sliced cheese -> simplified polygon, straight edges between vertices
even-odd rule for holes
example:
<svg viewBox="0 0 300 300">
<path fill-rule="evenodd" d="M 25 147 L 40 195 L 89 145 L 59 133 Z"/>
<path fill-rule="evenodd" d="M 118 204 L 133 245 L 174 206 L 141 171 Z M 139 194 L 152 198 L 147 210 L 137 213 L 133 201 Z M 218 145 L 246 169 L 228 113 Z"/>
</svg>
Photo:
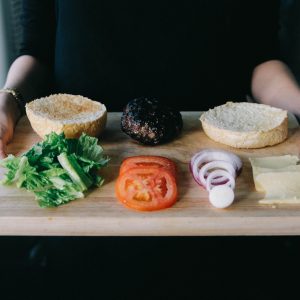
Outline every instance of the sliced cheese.
<svg viewBox="0 0 300 300">
<path fill-rule="evenodd" d="M 264 173 L 257 175 L 256 179 L 266 192 L 265 198 L 278 198 L 283 199 L 290 198 L 294 198 L 294 196 L 300 196 L 300 172 L 282 171 L 284 172 L 278 172 Z"/>
<path fill-rule="evenodd" d="M 296 173 L 300 174 L 300 165 L 291 165 L 286 167 L 274 169 L 268 168 L 264 168 L 256 167 L 254 172 L 254 169 L 253 171 L 253 175 L 255 172 L 254 179 L 255 187 L 258 192 L 264 192 L 266 191 L 262 185 L 261 184 L 259 179 L 258 181 L 258 176 L 265 174 L 276 173 Z M 300 186 L 299 189 L 300 191 Z"/>
<path fill-rule="evenodd" d="M 260 192 L 264 192 L 265 191 L 261 185 L 256 179 L 258 175 L 263 173 L 278 172 L 293 171 L 291 172 L 300 171 L 300 165 L 296 165 L 299 161 L 299 160 L 298 156 L 290 155 L 285 155 L 283 156 L 262 157 L 256 158 L 249 158 L 250 161 L 252 166 L 253 173 L 253 177 L 255 185 L 256 190 Z"/>
<path fill-rule="evenodd" d="M 298 156 L 288 155 L 282 156 L 265 157 L 255 158 L 249 158 L 253 169 L 253 176 L 256 190 L 260 192 L 265 192 L 265 198 L 258 203 L 265 204 L 300 204 L 300 165 L 297 164 L 299 160 Z"/>
<path fill-rule="evenodd" d="M 282 204 L 300 204 L 300 200 L 299 198 L 289 199 L 267 199 L 263 198 L 265 199 L 259 200 L 260 205 L 261 204 L 267 204 L 271 205 Z"/>
<path fill-rule="evenodd" d="M 299 161 L 299 157 L 294 155 L 285 155 L 281 156 L 262 157 L 250 158 L 249 159 L 251 163 L 252 167 L 270 168 L 274 169 L 278 168 L 282 168 L 291 165 L 296 165 Z"/>
</svg>

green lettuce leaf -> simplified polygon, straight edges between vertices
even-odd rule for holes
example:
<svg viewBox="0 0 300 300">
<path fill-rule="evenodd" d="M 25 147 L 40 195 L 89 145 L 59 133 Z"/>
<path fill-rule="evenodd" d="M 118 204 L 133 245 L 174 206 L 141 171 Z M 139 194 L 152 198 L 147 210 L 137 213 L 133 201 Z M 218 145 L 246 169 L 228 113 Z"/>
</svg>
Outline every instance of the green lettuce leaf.
<svg viewBox="0 0 300 300">
<path fill-rule="evenodd" d="M 42 175 L 37 172 L 35 168 L 30 165 L 26 156 L 18 157 L 12 156 L 14 155 L 9 155 L 7 158 L 1 161 L 1 166 L 6 167 L 8 171 L 5 175 L 5 177 L 1 180 L 1 184 L 10 185 L 15 184 L 19 188 L 24 188 L 33 191 L 47 188 L 51 182 L 47 178 L 47 177 Z"/>
<path fill-rule="evenodd" d="M 84 195 L 82 192 L 78 191 L 75 188 L 68 186 L 63 189 L 54 189 L 56 188 L 49 189 L 45 191 L 37 192 L 35 194 L 39 204 L 42 207 L 56 207 L 60 205 L 65 204 L 73 200 L 84 197 Z"/>
<path fill-rule="evenodd" d="M 98 145 L 98 139 L 84 134 L 78 139 L 66 139 L 63 133 L 59 135 L 53 132 L 46 136 L 44 140 L 36 144 L 21 157 L 17 157 L 10 155 L 5 159 L 0 161 L 0 165 L 8 170 L 0 183 L 7 185 L 14 185 L 19 188 L 23 188 L 30 191 L 34 192 L 41 207 L 55 207 L 66 203 L 75 199 L 84 197 L 83 191 L 87 190 L 91 186 L 101 186 L 105 180 L 95 171 L 107 165 L 109 158 L 103 155 L 103 148 Z"/>
<path fill-rule="evenodd" d="M 99 145 L 98 144 L 98 139 L 93 137 L 91 137 L 85 134 L 82 134 L 78 140 L 78 142 L 75 149 L 74 154 L 76 157 L 78 162 L 79 162 L 85 173 L 88 173 L 93 170 L 97 170 L 101 168 L 106 166 L 109 161 L 108 157 L 103 155 L 103 148 Z"/>
</svg>

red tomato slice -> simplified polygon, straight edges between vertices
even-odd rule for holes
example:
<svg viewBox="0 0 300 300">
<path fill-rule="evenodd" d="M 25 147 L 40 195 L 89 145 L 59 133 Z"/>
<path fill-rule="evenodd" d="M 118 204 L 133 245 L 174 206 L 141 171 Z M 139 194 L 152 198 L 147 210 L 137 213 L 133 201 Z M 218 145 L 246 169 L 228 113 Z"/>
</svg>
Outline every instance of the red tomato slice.
<svg viewBox="0 0 300 300">
<path fill-rule="evenodd" d="M 167 158 L 160 156 L 146 156 L 141 155 L 143 156 L 135 156 L 126 158 L 122 163 L 120 169 L 120 174 L 122 174 L 128 170 L 132 168 L 139 167 L 146 168 L 150 167 L 157 168 L 163 168 L 169 170 L 175 177 L 176 175 L 176 167 L 175 163 L 171 160 Z"/>
<path fill-rule="evenodd" d="M 172 206 L 176 202 L 177 196 L 177 187 L 175 179 L 172 173 L 165 169 L 153 167 L 138 167 L 136 168 L 131 168 L 119 176 L 116 183 L 115 189 L 117 197 L 121 203 L 130 208 L 143 211 L 149 211 L 158 210 Z"/>
</svg>

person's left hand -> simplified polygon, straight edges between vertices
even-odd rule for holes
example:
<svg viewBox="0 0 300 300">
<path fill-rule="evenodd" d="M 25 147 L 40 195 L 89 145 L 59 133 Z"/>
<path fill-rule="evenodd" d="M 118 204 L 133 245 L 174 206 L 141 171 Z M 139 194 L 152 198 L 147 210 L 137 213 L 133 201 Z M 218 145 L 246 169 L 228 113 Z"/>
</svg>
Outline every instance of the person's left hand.
<svg viewBox="0 0 300 300">
<path fill-rule="evenodd" d="M 0 93 L 0 159 L 2 159 L 6 157 L 7 156 L 6 151 L 6 147 L 8 143 L 12 140 L 14 131 L 14 127 L 17 121 L 21 114 L 13 96 L 7 93 Z"/>
</svg>

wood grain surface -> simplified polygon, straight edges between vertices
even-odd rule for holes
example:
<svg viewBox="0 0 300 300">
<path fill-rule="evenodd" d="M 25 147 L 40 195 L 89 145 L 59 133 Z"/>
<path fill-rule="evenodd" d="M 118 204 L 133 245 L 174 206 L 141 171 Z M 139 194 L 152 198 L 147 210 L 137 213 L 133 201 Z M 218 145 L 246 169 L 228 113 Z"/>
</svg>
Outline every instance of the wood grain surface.
<svg viewBox="0 0 300 300">
<path fill-rule="evenodd" d="M 250 164 L 248 158 L 252 156 L 259 156 L 293 154 L 299 155 L 300 143 L 300 129 L 296 128 L 290 129 L 288 139 L 283 143 L 273 147 L 254 150 L 238 150 L 213 142 L 203 133 L 199 120 L 200 112 L 183 112 L 184 129 L 180 137 L 168 144 L 152 147 L 139 145 L 120 131 L 120 113 L 109 113 L 107 127 L 100 140 L 106 152 L 111 158 L 110 164 L 102 173 L 106 180 L 104 186 L 89 193 L 86 198 L 74 201 L 61 207 L 50 209 L 40 208 L 31 193 L 14 188 L 0 187 L 0 235 L 45 235 L 108 236 L 168 236 L 227 235 L 300 235 L 300 205 L 263 206 L 257 202 L 264 196 L 255 191 Z M 128 156 L 142 154 L 161 155 L 171 158 L 176 162 L 179 172 L 178 176 L 179 192 L 178 202 L 171 208 L 156 212 L 136 212 L 123 207 L 116 199 L 114 193 L 114 185 L 122 159 Z M 232 151 L 240 156 L 244 163 L 242 173 L 238 178 L 235 192 L 236 200 L 230 208 L 224 209 L 216 209 L 209 204 L 207 192 L 195 183 L 189 171 L 188 162 L 194 153 L 205 148 L 218 148 Z M 40 139 L 32 130 L 26 117 L 19 122 L 13 141 L 8 147 L 8 152 L 18 155 L 27 150 Z"/>
</svg>

